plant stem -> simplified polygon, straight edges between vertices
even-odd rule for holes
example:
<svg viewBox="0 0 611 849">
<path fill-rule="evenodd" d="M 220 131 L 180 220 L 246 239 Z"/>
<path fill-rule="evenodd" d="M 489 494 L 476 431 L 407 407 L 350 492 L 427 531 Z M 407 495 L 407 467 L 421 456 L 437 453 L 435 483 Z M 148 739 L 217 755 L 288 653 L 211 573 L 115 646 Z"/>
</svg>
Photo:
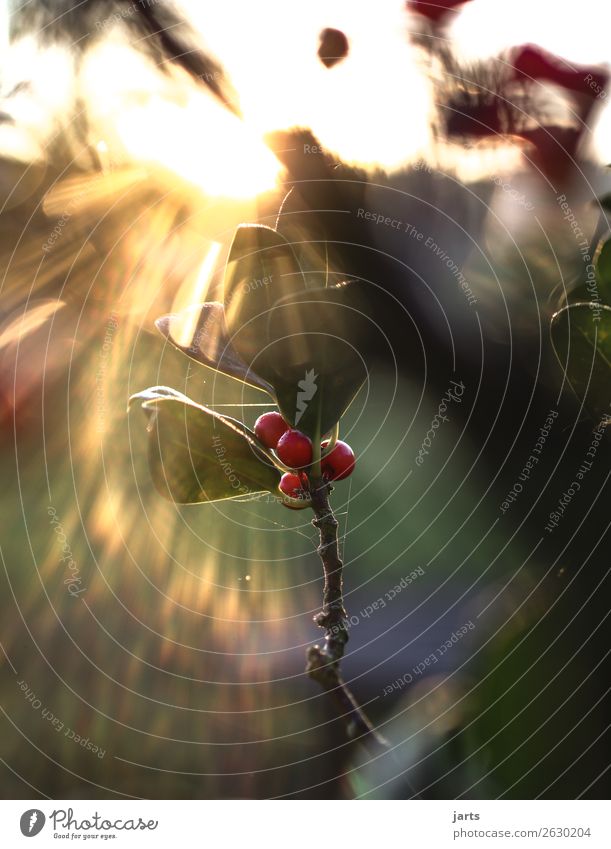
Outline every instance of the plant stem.
<svg viewBox="0 0 611 849">
<path fill-rule="evenodd" d="M 372 752 L 379 753 L 389 748 L 387 742 L 375 730 L 372 724 L 360 707 L 341 677 L 340 664 L 348 638 L 347 617 L 343 601 L 343 564 L 339 556 L 338 537 L 338 523 L 329 504 L 329 485 L 320 477 L 313 477 L 309 480 L 314 518 L 311 523 L 319 530 L 320 542 L 317 550 L 323 564 L 324 578 L 323 605 L 321 612 L 315 617 L 315 622 L 325 630 L 325 643 L 323 647 L 316 645 L 308 649 L 306 673 L 331 696 L 344 722 L 349 739 L 359 738 Z"/>
</svg>

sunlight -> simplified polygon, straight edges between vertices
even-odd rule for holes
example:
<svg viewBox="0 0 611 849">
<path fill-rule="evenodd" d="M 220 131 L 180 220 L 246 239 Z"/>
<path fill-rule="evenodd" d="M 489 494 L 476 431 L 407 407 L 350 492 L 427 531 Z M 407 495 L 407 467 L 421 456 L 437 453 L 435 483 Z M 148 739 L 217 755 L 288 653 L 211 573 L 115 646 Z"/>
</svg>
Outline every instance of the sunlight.
<svg viewBox="0 0 611 849">
<path fill-rule="evenodd" d="M 585 11 L 578 10 L 572 0 L 538 0 L 537 4 L 526 0 L 516 0 L 509 9 L 501 0 L 471 0 L 457 17 L 449 33 L 454 42 L 454 48 L 463 61 L 480 60 L 495 56 L 516 45 L 535 43 L 562 58 L 568 67 L 573 63 L 587 65 L 609 65 L 608 31 L 611 26 L 611 7 L 608 0 L 590 0 Z M 602 94 L 599 100 L 600 109 L 592 132 L 594 153 L 599 162 L 608 162 L 611 157 L 611 145 L 609 131 L 611 127 L 611 112 L 608 105 L 609 97 Z M 540 90 L 545 88 L 545 84 L 538 84 Z M 543 93 L 544 100 L 550 99 Z"/>
<path fill-rule="evenodd" d="M 238 98 L 243 120 L 229 113 L 208 92 L 197 87 L 183 72 L 161 73 L 152 58 L 134 49 L 126 29 L 118 25 L 104 29 L 104 38 L 83 57 L 76 87 L 72 84 L 72 61 L 67 51 L 56 47 L 40 49 L 33 39 L 22 39 L 13 45 L 4 61 L 4 89 L 25 80 L 32 86 L 10 97 L 9 112 L 16 122 L 0 127 L 0 148 L 25 160 L 44 157 L 46 142 L 76 95 L 88 102 L 92 140 L 105 173 L 128 160 L 161 166 L 212 198 L 249 199 L 276 187 L 282 168 L 262 139 L 275 131 L 308 126 L 324 149 L 353 165 L 392 171 L 430 155 L 433 96 L 417 50 L 409 46 L 409 29 L 413 24 L 399 0 L 380 0 L 373 17 L 368 8 L 343 0 L 330 4 L 317 0 L 289 12 L 280 0 L 240 8 L 240 27 L 232 26 L 236 10 L 232 4 L 206 6 L 194 0 L 183 0 L 182 5 L 211 55 L 217 58 Z M 507 13 L 499 0 L 474 0 L 464 5 L 448 31 L 458 55 L 469 61 L 493 56 L 510 46 L 533 41 L 573 62 L 603 62 L 608 58 L 607 33 L 611 12 L 607 0 L 592 0 L 588 14 L 577 15 L 570 0 L 541 0 L 536 4 L 518 0 Z M 350 45 L 347 57 L 331 69 L 324 68 L 317 56 L 320 32 L 329 27 L 344 31 Z"/>
<path fill-rule="evenodd" d="M 141 107 L 133 108 L 118 117 L 117 125 L 118 133 L 128 152 L 142 161 L 156 163 L 172 171 L 185 180 L 199 187 L 208 195 L 216 197 L 245 198 L 274 188 L 281 166 L 261 140 L 234 116 L 221 110 L 208 95 L 193 92 L 186 104 L 179 105 L 156 97 Z"/>
<path fill-rule="evenodd" d="M 0 149 L 2 155 L 28 162 L 44 159 L 47 142 L 58 129 L 70 105 L 74 87 L 73 67 L 72 58 L 67 50 L 58 46 L 41 48 L 34 37 L 25 37 L 17 40 L 5 50 L 1 59 L 1 81 L 3 94 L 2 111 L 10 115 L 11 120 L 0 122 Z"/>
<path fill-rule="evenodd" d="M 240 27 L 233 27 L 229 19 L 234 13 L 230 4 L 206 6 L 194 0 L 183 0 L 183 5 L 198 30 L 204 35 L 207 47 L 219 58 L 239 96 L 239 103 L 247 124 L 260 134 L 296 127 L 309 127 L 322 146 L 348 163 L 374 168 L 394 169 L 416 159 L 427 148 L 432 101 L 428 84 L 418 65 L 418 58 L 408 46 L 407 17 L 402 3 L 395 0 L 378 0 L 374 15 L 367 5 L 341 0 L 331 4 L 318 0 L 288 9 L 285 2 L 270 0 L 257 4 L 244 4 L 240 11 Z M 346 34 L 350 47 L 348 57 L 330 70 L 324 68 L 317 55 L 320 32 L 326 28 L 337 28 Z M 402 91 L 406 92 L 405 109 L 401 104 Z"/>
<path fill-rule="evenodd" d="M 575 63 L 594 64 L 609 62 L 608 34 L 611 23 L 611 9 L 608 0 L 589 0 L 586 8 L 580 10 L 572 0 L 537 0 L 536 4 L 528 0 L 516 0 L 509 6 L 502 0 L 473 0 L 466 4 L 451 28 L 450 35 L 456 42 L 456 48 L 465 59 L 475 59 L 493 56 L 513 46 L 533 42 Z"/>
<path fill-rule="evenodd" d="M 218 258 L 223 246 L 220 242 L 213 241 L 210 246 L 194 283 L 189 276 L 178 290 L 172 305 L 172 312 L 181 313 L 181 319 L 172 323 L 172 335 L 178 344 L 188 346 L 194 338 L 200 312 L 199 308 L 185 312 L 188 308 L 202 303 L 208 300 L 207 295 L 216 266 Z"/>
<path fill-rule="evenodd" d="M 0 328 L 0 349 L 17 343 L 24 337 L 32 333 L 44 324 L 57 312 L 65 306 L 64 302 L 57 300 L 45 300 L 38 303 L 14 317 L 10 317 L 5 326 Z"/>
<path fill-rule="evenodd" d="M 84 63 L 81 76 L 83 91 L 91 105 L 93 123 L 99 134 L 96 147 L 105 168 L 128 159 L 158 166 L 174 173 L 211 197 L 246 198 L 274 188 L 281 166 L 258 134 L 218 104 L 208 92 L 196 88 L 191 80 L 179 72 L 164 77 L 146 56 L 135 51 L 121 32 L 113 32 L 106 40 L 91 51 Z"/>
</svg>

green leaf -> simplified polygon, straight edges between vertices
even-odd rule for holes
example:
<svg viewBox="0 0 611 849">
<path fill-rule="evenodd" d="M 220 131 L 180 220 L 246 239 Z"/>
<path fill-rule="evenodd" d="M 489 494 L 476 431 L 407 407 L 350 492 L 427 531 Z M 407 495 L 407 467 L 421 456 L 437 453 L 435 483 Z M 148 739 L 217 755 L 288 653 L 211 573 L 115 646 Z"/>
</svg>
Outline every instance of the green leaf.
<svg viewBox="0 0 611 849">
<path fill-rule="evenodd" d="M 280 217 L 278 224 L 278 233 L 290 243 L 303 274 L 307 287 L 317 288 L 339 282 L 344 279 L 344 275 L 339 275 L 329 269 L 329 249 L 327 244 L 322 238 L 322 234 L 316 233 L 299 223 L 300 216 L 289 214 Z"/>
<path fill-rule="evenodd" d="M 611 307 L 595 303 L 580 302 L 565 307 L 553 315 L 551 325 L 551 337 L 558 360 L 571 387 L 590 415 L 599 423 L 611 414 Z"/>
<path fill-rule="evenodd" d="M 370 348 L 374 339 L 378 345 L 385 343 L 379 338 L 376 326 L 368 317 L 366 304 L 357 285 L 349 283 L 327 288 L 313 289 L 281 299 L 270 312 L 267 331 L 270 351 L 274 354 L 276 374 L 270 378 L 274 385 L 280 411 L 288 422 L 313 438 L 317 433 L 324 434 L 332 429 L 351 403 L 367 376 Z"/>
<path fill-rule="evenodd" d="M 591 266 L 584 267 L 583 271 L 574 279 L 564 286 L 559 285 L 563 292 L 559 299 L 558 308 L 569 304 L 597 302 L 611 306 L 611 240 L 606 236 L 600 240 L 594 253 Z"/>
<path fill-rule="evenodd" d="M 153 481 L 159 493 L 172 501 L 183 504 L 210 502 L 268 491 L 276 491 L 280 478 L 280 473 L 273 463 L 272 455 L 262 449 L 253 433 L 241 422 L 219 414 L 195 403 L 181 393 L 166 387 L 152 387 L 131 397 L 130 404 L 138 399 L 149 418 L 149 463 Z"/>
<path fill-rule="evenodd" d="M 209 302 L 191 307 L 178 313 L 160 317 L 155 323 L 159 330 L 175 348 L 197 362 L 264 391 L 274 397 L 273 387 L 259 375 L 248 368 L 230 343 L 225 324 L 223 304 L 216 302 Z"/>
<path fill-rule="evenodd" d="M 224 280 L 224 298 L 225 318 L 231 343 L 246 364 L 258 372 L 267 380 L 273 368 L 273 355 L 265 346 L 267 323 L 270 309 L 279 298 L 305 290 L 305 280 L 290 244 L 276 230 L 260 225 L 242 225 L 237 230 L 229 253 Z"/>
</svg>

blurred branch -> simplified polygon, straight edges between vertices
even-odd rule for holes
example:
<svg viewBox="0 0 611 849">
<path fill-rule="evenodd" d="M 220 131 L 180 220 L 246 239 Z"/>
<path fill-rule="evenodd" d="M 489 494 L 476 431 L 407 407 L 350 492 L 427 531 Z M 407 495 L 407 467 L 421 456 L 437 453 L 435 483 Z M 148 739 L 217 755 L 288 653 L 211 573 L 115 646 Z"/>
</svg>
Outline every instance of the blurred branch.
<svg viewBox="0 0 611 849">
<path fill-rule="evenodd" d="M 138 0 L 136 8 L 145 28 L 156 38 L 166 60 L 181 67 L 195 80 L 207 87 L 227 109 L 239 116 L 240 112 L 237 103 L 237 96 L 222 68 L 201 46 L 193 29 L 169 7 L 163 5 L 159 7 L 153 5 L 152 0 Z"/>
<path fill-rule="evenodd" d="M 240 112 L 236 93 L 223 68 L 206 49 L 201 35 L 176 5 L 165 0 L 52 0 L 11 4 L 9 20 L 11 42 L 28 35 L 42 45 L 63 45 L 73 56 L 78 64 L 92 44 L 107 37 L 117 25 L 123 27 L 136 37 L 132 41 L 134 48 L 151 56 L 158 70 L 167 73 L 180 66 L 197 84 L 207 88 L 227 109 L 239 116 Z M 81 114 L 78 108 L 74 114 Z"/>
<path fill-rule="evenodd" d="M 343 563 L 339 556 L 338 539 L 338 523 L 329 505 L 329 485 L 320 477 L 311 479 L 311 492 L 312 506 L 315 516 L 311 523 L 319 530 L 320 542 L 317 550 L 323 564 L 324 578 L 323 605 L 321 612 L 315 617 L 316 624 L 325 629 L 325 643 L 323 647 L 316 645 L 308 649 L 306 673 L 331 696 L 344 723 L 349 739 L 358 739 L 372 751 L 378 753 L 386 750 L 389 746 L 382 736 L 378 734 L 341 677 L 340 664 L 348 638 L 347 615 L 343 601 Z"/>
</svg>

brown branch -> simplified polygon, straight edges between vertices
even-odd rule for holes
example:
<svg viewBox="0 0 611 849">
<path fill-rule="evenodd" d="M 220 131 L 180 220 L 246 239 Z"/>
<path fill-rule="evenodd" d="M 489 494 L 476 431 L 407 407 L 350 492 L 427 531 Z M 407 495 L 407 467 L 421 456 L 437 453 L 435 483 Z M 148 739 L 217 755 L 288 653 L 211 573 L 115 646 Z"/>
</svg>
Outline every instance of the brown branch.
<svg viewBox="0 0 611 849">
<path fill-rule="evenodd" d="M 331 696 L 344 723 L 348 739 L 358 739 L 376 754 L 386 750 L 389 746 L 382 736 L 378 734 L 341 677 L 340 664 L 348 638 L 347 617 L 343 601 L 343 564 L 339 556 L 338 537 L 338 523 L 329 505 L 329 485 L 321 478 L 311 478 L 310 487 L 312 506 L 315 516 L 311 523 L 319 530 L 320 542 L 317 550 L 323 564 L 324 578 L 323 608 L 314 621 L 325 630 L 325 643 L 323 647 L 317 645 L 310 647 L 307 653 L 306 673 Z"/>
</svg>

